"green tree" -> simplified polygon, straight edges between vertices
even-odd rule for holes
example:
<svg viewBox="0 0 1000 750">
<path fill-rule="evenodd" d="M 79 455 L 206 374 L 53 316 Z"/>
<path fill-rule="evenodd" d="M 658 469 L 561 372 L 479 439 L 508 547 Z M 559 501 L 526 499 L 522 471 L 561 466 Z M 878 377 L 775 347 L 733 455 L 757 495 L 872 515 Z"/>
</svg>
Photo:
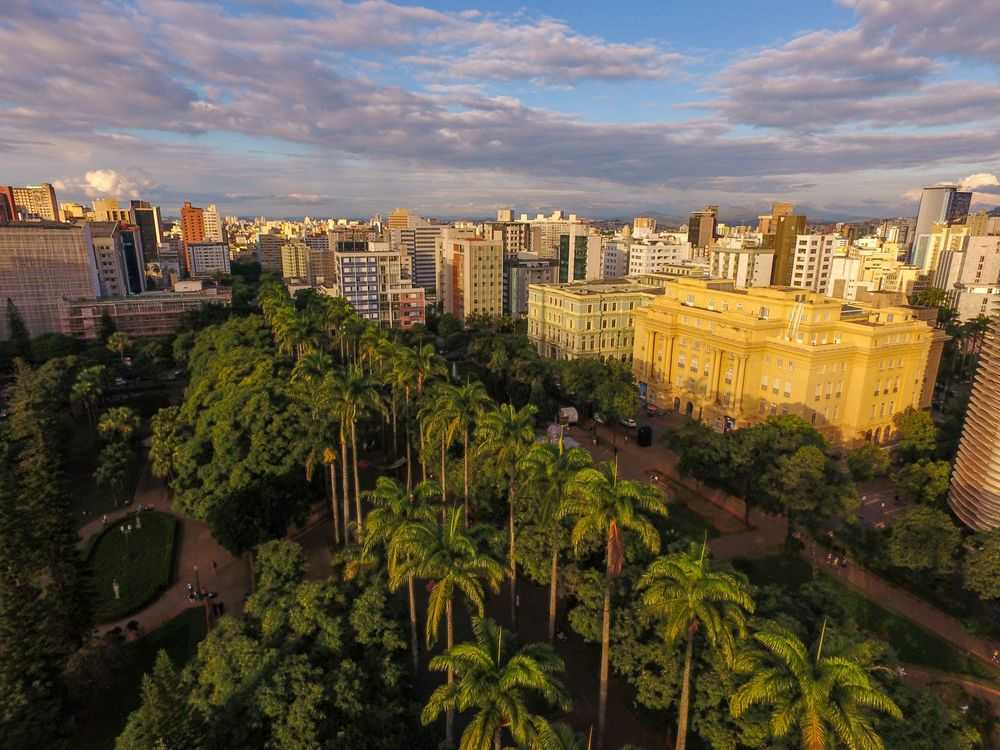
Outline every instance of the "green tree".
<svg viewBox="0 0 1000 750">
<path fill-rule="evenodd" d="M 813 445 L 804 445 L 791 454 L 781 456 L 762 478 L 769 488 L 767 493 L 788 518 L 788 534 L 790 538 L 797 521 L 803 518 L 809 522 L 837 516 L 848 517 L 856 510 L 857 498 L 852 484 L 838 470 L 835 464 L 820 447 Z"/>
<path fill-rule="evenodd" d="M 21 357 L 26 357 L 30 355 L 31 351 L 30 335 L 18 308 L 9 296 L 6 301 L 6 308 L 8 339 L 11 343 L 13 355 Z"/>
<path fill-rule="evenodd" d="M 479 530 L 475 528 L 466 531 L 463 526 L 461 509 L 453 508 L 448 511 L 442 524 L 432 521 L 408 524 L 399 531 L 396 564 L 390 574 L 391 586 L 398 587 L 403 579 L 411 575 L 435 582 L 429 597 L 426 627 L 426 641 L 429 647 L 436 642 L 442 618 L 446 624 L 446 645 L 449 650 L 454 647 L 454 625 L 453 608 L 455 591 L 460 592 L 471 610 L 479 617 L 483 617 L 485 602 L 484 583 L 496 592 L 503 575 L 500 564 L 480 549 L 476 542 Z M 448 708 L 446 716 L 446 742 L 450 747 L 453 743 L 453 711 Z M 448 686 L 454 684 L 454 671 L 449 668 L 447 678 Z"/>
<path fill-rule="evenodd" d="M 111 336 L 117 332 L 117 326 L 108 309 L 106 308 L 102 310 L 97 333 L 97 337 L 100 342 L 106 344 Z"/>
<path fill-rule="evenodd" d="M 98 422 L 98 432 L 107 441 L 128 443 L 135 437 L 139 427 L 139 417 L 130 407 L 113 407 L 104 412 Z"/>
<path fill-rule="evenodd" d="M 98 456 L 98 461 L 94 474 L 94 478 L 98 485 L 104 488 L 114 497 L 116 507 L 119 503 L 127 505 L 129 501 L 127 494 L 130 471 L 132 466 L 133 452 L 124 442 L 114 441 L 103 447 Z"/>
<path fill-rule="evenodd" d="M 70 398 L 73 403 L 83 405 L 91 428 L 94 429 L 96 425 L 96 411 L 104 393 L 107 379 L 106 368 L 102 365 L 95 365 L 81 370 L 78 374 L 70 392 Z"/>
<path fill-rule="evenodd" d="M 659 552 L 661 542 L 660 535 L 650 519 L 652 515 L 667 516 L 666 501 L 660 491 L 648 484 L 619 479 L 617 465 L 608 463 L 600 468 L 588 468 L 579 472 L 560 515 L 573 518 L 572 544 L 579 553 L 587 540 L 596 538 L 605 545 L 604 601 L 602 626 L 597 750 L 601 750 L 604 744 L 609 666 L 612 588 L 614 580 L 621 573 L 625 558 L 625 531 L 633 532 L 641 544 L 655 554 Z"/>
<path fill-rule="evenodd" d="M 974 538 L 975 551 L 971 551 L 966 555 L 963 567 L 963 579 L 965 588 L 975 593 L 985 600 L 1000 599 L 1000 528 L 987 532 L 982 532 Z"/>
<path fill-rule="evenodd" d="M 947 461 L 934 461 L 926 459 L 921 459 L 915 462 L 905 464 L 891 474 L 896 486 L 897 494 L 907 501 L 933 505 L 942 500 L 948 492 L 951 467 Z"/>
<path fill-rule="evenodd" d="M 856 481 L 863 481 L 878 477 L 885 476 L 889 471 L 891 459 L 887 451 L 878 445 L 870 443 L 865 444 L 849 452 L 847 456 L 847 462 L 852 478 Z"/>
<path fill-rule="evenodd" d="M 583 449 L 575 448 L 566 451 L 561 440 L 558 447 L 546 444 L 538 444 L 532 447 L 523 460 L 523 469 L 527 474 L 527 498 L 532 505 L 528 521 L 539 527 L 545 535 L 551 557 L 549 576 L 549 642 L 554 644 L 558 603 L 557 599 L 558 589 L 559 557 L 564 545 L 565 530 L 564 519 L 561 512 L 578 473 L 592 464 L 591 455 Z"/>
<path fill-rule="evenodd" d="M 694 549 L 655 560 L 640 580 L 643 604 L 660 621 L 665 641 L 672 644 L 682 637 L 685 641 L 684 671 L 678 717 L 676 750 L 684 750 L 686 744 L 694 645 L 697 634 L 702 631 L 711 647 L 719 650 L 729 665 L 735 664 L 737 639 L 746 638 L 746 613 L 753 613 L 755 606 L 746 582 L 734 574 L 713 569 L 704 543 L 699 551 Z"/>
<path fill-rule="evenodd" d="M 159 410 L 150 420 L 150 429 L 152 440 L 149 452 L 149 457 L 153 476 L 168 479 L 172 477 L 174 470 L 175 454 L 182 444 L 185 437 L 182 431 L 179 406 L 169 406 Z"/>
<path fill-rule="evenodd" d="M 462 643 L 433 658 L 429 664 L 431 671 L 445 671 L 456 674 L 457 681 L 438 687 L 430 697 L 421 715 L 424 725 L 435 721 L 443 711 L 465 711 L 471 709 L 475 712 L 462 735 L 459 750 L 501 750 L 504 730 L 508 732 L 515 742 L 526 743 L 537 736 L 536 725 L 545 720 L 533 711 L 533 703 L 538 699 L 567 711 L 570 707 L 569 697 L 558 676 L 564 671 L 563 662 L 548 644 L 530 644 L 517 648 L 510 634 L 489 619 L 473 618 L 472 626 L 474 641 Z"/>
<path fill-rule="evenodd" d="M 482 416 L 477 426 L 476 435 L 480 456 L 493 462 L 505 476 L 509 510 L 508 523 L 509 551 L 508 556 L 510 591 L 510 604 L 512 628 L 517 631 L 517 599 L 516 532 L 515 515 L 518 472 L 518 466 L 534 439 L 534 419 L 536 412 L 535 406 L 528 405 L 519 410 L 509 403 L 500 406 Z"/>
<path fill-rule="evenodd" d="M 937 429 L 929 412 L 910 409 L 895 415 L 893 420 L 896 428 L 897 435 L 896 456 L 902 463 L 908 463 L 932 457 L 937 450 Z"/>
<path fill-rule="evenodd" d="M 419 484 L 413 493 L 409 493 L 395 480 L 384 476 L 378 478 L 375 488 L 367 495 L 374 506 L 368 517 L 368 532 L 365 538 L 363 557 L 370 558 L 377 547 L 384 550 L 390 575 L 390 589 L 396 591 L 401 583 L 402 576 L 395 575 L 396 570 L 408 564 L 410 551 L 406 544 L 405 534 L 401 533 L 409 524 L 433 522 L 434 514 L 424 498 L 437 490 L 430 484 Z M 412 655 L 415 675 L 419 670 L 419 646 L 414 578 L 411 566 L 405 576 L 408 592 Z"/>
<path fill-rule="evenodd" d="M 108 350 L 119 354 L 121 361 L 124 363 L 125 353 L 129 348 L 131 344 L 129 336 L 123 332 L 113 332 L 108 338 L 106 343 Z"/>
<path fill-rule="evenodd" d="M 797 732 L 802 750 L 834 750 L 840 742 L 847 748 L 883 750 L 884 746 L 870 717 L 871 710 L 899 719 L 903 718 L 900 709 L 855 659 L 823 655 L 823 634 L 817 647 L 815 659 L 811 658 L 802 642 L 791 632 L 776 625 L 770 625 L 751 636 L 761 649 L 759 653 L 743 656 L 737 666 L 740 673 L 751 675 L 748 681 L 737 689 L 730 700 L 730 710 L 734 718 L 739 718 L 755 705 L 770 707 L 770 734 L 779 739 Z"/>
<path fill-rule="evenodd" d="M 469 482 L 471 457 L 470 446 L 470 437 L 474 426 L 480 417 L 493 403 L 482 383 L 477 380 L 461 386 L 443 385 L 439 391 L 435 404 L 441 415 L 442 424 L 441 428 L 445 434 L 461 434 L 463 454 L 463 488 L 465 521 L 467 527 L 470 522 Z M 442 466 L 442 479 L 444 469 Z"/>
<path fill-rule="evenodd" d="M 914 570 L 929 570 L 941 573 L 950 572 L 954 567 L 954 555 L 961 542 L 961 533 L 946 512 L 928 507 L 918 506 L 903 511 L 893 520 L 888 548 L 889 558 L 893 565 Z"/>
<path fill-rule="evenodd" d="M 197 747 L 198 730 L 186 704 L 190 688 L 185 683 L 179 670 L 175 668 L 166 652 L 160 650 L 152 671 L 142 677 L 141 708 L 131 714 L 125 727 L 115 744 L 115 750 L 180 750 L 191 747 Z"/>
</svg>

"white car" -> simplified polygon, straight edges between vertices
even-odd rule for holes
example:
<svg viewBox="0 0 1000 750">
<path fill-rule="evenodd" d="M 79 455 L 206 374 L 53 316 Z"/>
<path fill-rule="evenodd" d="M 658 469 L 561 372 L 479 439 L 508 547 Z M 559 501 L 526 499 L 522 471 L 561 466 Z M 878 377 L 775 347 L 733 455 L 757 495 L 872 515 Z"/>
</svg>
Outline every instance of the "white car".
<svg viewBox="0 0 1000 750">
<path fill-rule="evenodd" d="M 596 412 L 593 416 L 593 421 L 598 424 L 605 424 L 606 420 L 605 420 L 604 416 Z"/>
<path fill-rule="evenodd" d="M 629 417 L 625 417 L 620 420 L 622 425 L 628 428 L 637 428 L 637 421 L 633 418 Z"/>
</svg>

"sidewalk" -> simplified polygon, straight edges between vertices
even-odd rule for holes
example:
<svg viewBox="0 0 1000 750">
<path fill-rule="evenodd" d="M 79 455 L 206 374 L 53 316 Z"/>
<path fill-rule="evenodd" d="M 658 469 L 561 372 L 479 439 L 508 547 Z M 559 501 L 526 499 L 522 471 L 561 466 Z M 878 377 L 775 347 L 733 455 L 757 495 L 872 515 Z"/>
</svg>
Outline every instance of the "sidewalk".
<svg viewBox="0 0 1000 750">
<path fill-rule="evenodd" d="M 214 602 L 224 602 L 227 614 L 242 612 L 243 598 L 250 588 L 250 574 L 245 560 L 231 555 L 213 538 L 207 524 L 175 513 L 171 510 L 167 488 L 162 481 L 152 476 L 147 462 L 144 466 L 131 507 L 132 513 L 141 504 L 175 516 L 178 520 L 179 548 L 176 552 L 175 583 L 144 609 L 119 621 L 99 625 L 97 629 L 102 633 L 117 627 L 124 627 L 131 620 L 137 620 L 144 634 L 156 629 L 192 605 L 188 598 L 186 583 L 194 583 L 194 566 L 198 567 L 201 588 L 219 593 Z M 95 519 L 80 529 L 81 540 L 103 529 L 102 519 Z M 128 509 L 108 515 L 109 524 L 128 513 Z M 218 566 L 213 570 L 213 561 Z"/>
</svg>

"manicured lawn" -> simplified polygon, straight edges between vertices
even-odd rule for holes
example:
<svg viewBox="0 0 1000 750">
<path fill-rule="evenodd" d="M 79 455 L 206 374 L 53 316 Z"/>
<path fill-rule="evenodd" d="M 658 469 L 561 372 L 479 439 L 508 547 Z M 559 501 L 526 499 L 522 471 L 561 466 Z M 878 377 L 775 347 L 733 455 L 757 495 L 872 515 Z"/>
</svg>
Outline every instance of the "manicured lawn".
<svg viewBox="0 0 1000 750">
<path fill-rule="evenodd" d="M 871 602 L 821 571 L 821 575 L 837 588 L 844 606 L 861 628 L 890 644 L 901 660 L 944 671 L 965 674 L 993 681 L 1000 680 L 1000 671 L 993 669 L 912 622 Z M 803 559 L 793 556 L 779 555 L 755 560 L 740 560 L 735 563 L 756 585 L 778 585 L 793 590 L 813 579 L 813 570 Z"/>
<path fill-rule="evenodd" d="M 188 609 L 152 633 L 134 642 L 126 644 L 124 664 L 115 676 L 115 688 L 104 700 L 97 702 L 93 712 L 81 723 L 80 730 L 71 742 L 71 750 L 113 750 L 115 740 L 124 728 L 129 714 L 139 706 L 143 674 L 152 670 L 157 654 L 161 649 L 166 651 L 175 665 L 179 666 L 187 663 L 195 655 L 198 643 L 205 637 L 205 620 L 204 609 L 199 606 Z"/>
<path fill-rule="evenodd" d="M 94 545 L 89 557 L 95 591 L 95 618 L 97 622 L 110 622 L 135 612 L 157 597 L 172 582 L 174 565 L 173 560 L 178 523 L 172 515 L 145 510 L 141 515 L 142 528 L 136 528 L 136 518 L 134 514 L 109 526 Z M 114 598 L 113 583 L 116 579 L 119 585 L 120 599 Z M 132 529 L 128 537 L 120 531 L 123 525 L 131 525 Z"/>
</svg>

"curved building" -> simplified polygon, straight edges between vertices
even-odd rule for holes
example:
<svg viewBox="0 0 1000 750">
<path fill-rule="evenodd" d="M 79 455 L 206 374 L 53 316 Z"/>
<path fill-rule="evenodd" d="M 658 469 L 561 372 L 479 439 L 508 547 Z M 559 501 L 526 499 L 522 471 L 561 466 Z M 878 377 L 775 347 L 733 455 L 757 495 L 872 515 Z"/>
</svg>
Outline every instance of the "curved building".
<svg viewBox="0 0 1000 750">
<path fill-rule="evenodd" d="M 954 469 L 949 500 L 951 507 L 965 524 L 977 530 L 982 530 L 1000 527 L 1000 406 L 1000 319 L 995 318 L 984 341 Z"/>
</svg>

